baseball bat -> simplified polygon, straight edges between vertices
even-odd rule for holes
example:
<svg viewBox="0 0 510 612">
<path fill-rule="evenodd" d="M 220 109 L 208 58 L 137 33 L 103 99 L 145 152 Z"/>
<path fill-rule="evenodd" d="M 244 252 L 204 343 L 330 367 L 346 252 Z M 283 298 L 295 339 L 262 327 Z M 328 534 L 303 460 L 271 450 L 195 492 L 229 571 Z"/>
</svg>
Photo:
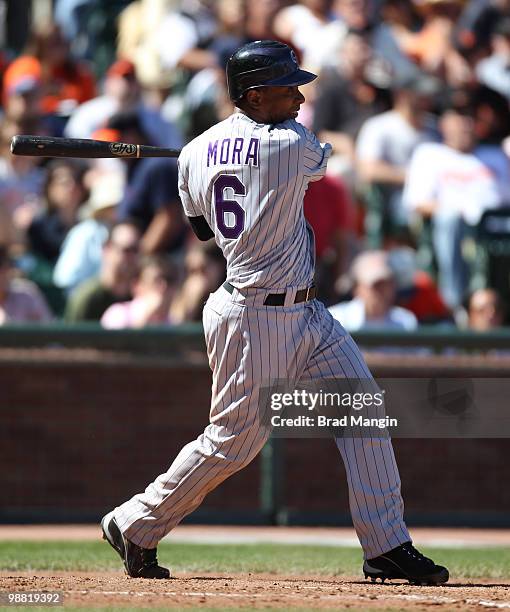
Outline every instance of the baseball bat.
<svg viewBox="0 0 510 612">
<path fill-rule="evenodd" d="M 15 155 L 47 157 L 90 158 L 133 158 L 156 157 L 178 157 L 181 150 L 146 145 L 132 144 L 85 139 L 24 135 L 15 135 L 11 141 L 11 153 Z"/>
</svg>

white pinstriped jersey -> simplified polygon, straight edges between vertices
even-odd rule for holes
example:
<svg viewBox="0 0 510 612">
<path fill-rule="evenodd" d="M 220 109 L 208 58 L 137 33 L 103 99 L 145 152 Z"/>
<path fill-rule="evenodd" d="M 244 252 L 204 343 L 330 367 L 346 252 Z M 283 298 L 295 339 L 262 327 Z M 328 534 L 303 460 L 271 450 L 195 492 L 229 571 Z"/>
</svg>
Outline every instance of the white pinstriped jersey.
<svg viewBox="0 0 510 612">
<path fill-rule="evenodd" d="M 321 145 L 315 135 L 293 119 L 273 126 L 256 122 L 238 111 L 197 137 L 184 148 L 179 158 L 179 190 L 186 216 L 204 216 L 227 260 L 227 280 L 238 288 L 261 287 L 276 290 L 307 287 L 312 283 L 314 271 L 314 239 L 312 230 L 304 218 L 303 199 L 308 183 L 320 179 L 324 175 L 331 148 L 329 144 Z"/>
</svg>

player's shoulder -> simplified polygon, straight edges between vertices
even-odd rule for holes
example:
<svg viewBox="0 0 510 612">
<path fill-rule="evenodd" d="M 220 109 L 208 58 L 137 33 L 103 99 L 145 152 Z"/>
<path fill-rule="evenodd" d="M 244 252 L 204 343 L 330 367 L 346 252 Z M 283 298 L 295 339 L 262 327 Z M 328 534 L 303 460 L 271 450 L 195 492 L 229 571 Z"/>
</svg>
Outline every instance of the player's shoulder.
<svg viewBox="0 0 510 612">
<path fill-rule="evenodd" d="M 289 119 L 273 127 L 283 129 L 288 132 L 294 134 L 298 138 L 304 138 L 308 140 L 315 138 L 315 135 L 309 129 L 299 122 L 294 119 Z"/>
<path fill-rule="evenodd" d="M 271 126 L 269 132 L 271 136 L 286 140 L 293 144 L 300 146 L 310 146 L 314 148 L 320 147 L 320 142 L 315 134 L 305 126 L 293 119 L 289 119 L 281 123 L 277 124 Z"/>
</svg>

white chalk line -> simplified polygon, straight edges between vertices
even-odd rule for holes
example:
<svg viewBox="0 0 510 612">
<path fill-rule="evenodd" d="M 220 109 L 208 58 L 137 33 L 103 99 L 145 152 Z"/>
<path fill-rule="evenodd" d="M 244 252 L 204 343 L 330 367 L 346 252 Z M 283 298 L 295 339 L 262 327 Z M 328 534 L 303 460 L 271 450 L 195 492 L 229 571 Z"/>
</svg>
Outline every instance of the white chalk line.
<svg viewBox="0 0 510 612">
<path fill-rule="evenodd" d="M 234 533 L 230 534 L 220 533 L 214 533 L 195 534 L 187 532 L 173 532 L 162 539 L 164 543 L 202 544 L 216 544 L 220 545 L 241 544 L 272 544 L 313 546 L 338 547 L 342 548 L 359 547 L 359 539 L 355 536 L 342 536 L 318 534 L 292 534 L 284 533 L 280 534 L 276 532 L 270 537 L 264 534 L 250 533 Z M 496 542 L 489 539 L 483 540 L 483 538 L 477 540 L 457 537 L 429 538 L 421 540 L 419 536 L 412 539 L 419 545 L 436 548 L 453 548 L 457 549 L 487 547 L 495 548 L 508 547 L 508 541 Z"/>
<path fill-rule="evenodd" d="M 266 598 L 269 593 L 239 593 L 225 592 L 163 591 L 109 591 L 87 590 L 66 590 L 63 594 L 74 595 L 132 596 L 139 597 L 177 597 L 182 596 L 194 598 L 219 598 L 223 597 L 232 599 L 241 598 Z M 488 608 L 505 609 L 510 609 L 510 601 L 501 601 L 486 599 L 464 598 L 454 598 L 445 596 L 408 594 L 398 594 L 388 593 L 379 595 L 371 601 L 389 600 L 388 599 L 419 602 L 423 603 L 430 602 L 441 604 L 463 604 L 480 606 Z M 356 599 L 368 604 L 371 599 L 367 596 L 342 591 L 337 594 L 328 594 L 320 595 L 319 598 L 325 600 L 334 600 L 339 598 Z M 300 589 L 316 590 L 321 587 L 306 585 Z M 299 598 L 300 592 L 296 591 L 295 596 Z"/>
</svg>

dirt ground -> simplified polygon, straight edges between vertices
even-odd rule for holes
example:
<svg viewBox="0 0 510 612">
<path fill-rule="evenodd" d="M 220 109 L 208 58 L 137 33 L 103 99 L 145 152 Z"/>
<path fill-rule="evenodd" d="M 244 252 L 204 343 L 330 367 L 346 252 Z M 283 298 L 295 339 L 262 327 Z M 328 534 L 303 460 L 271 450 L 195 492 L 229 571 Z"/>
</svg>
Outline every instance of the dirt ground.
<svg viewBox="0 0 510 612">
<path fill-rule="evenodd" d="M 497 609 L 510 609 L 510 580 L 455 580 L 441 587 L 414 586 L 401 582 L 372 584 L 357 577 L 298 576 L 259 574 L 179 574 L 170 580 L 158 581 L 129 578 L 120 572 L 64 572 L 36 571 L 28 572 L 0 571 L 0 592 L 21 591 L 62 591 L 64 605 L 81 607 L 114 606 L 160 607 L 176 609 L 198 606 L 239 609 L 285 608 L 374 610 L 381 609 L 424 611 L 437 610 L 443 611 Z M 354 530 L 346 528 L 295 528 L 196 526 L 178 526 L 172 536 L 175 540 L 193 542 L 250 542 L 265 541 L 322 544 L 326 542 L 348 545 L 355 541 Z M 471 546 L 509 546 L 510 530 L 442 529 L 413 529 L 417 545 Z M 90 540 L 99 538 L 98 526 L 0 525 L 0 540 Z"/>
<path fill-rule="evenodd" d="M 198 606 L 244 608 L 254 609 L 271 607 L 327 609 L 370 609 L 391 608 L 420 611 L 441 610 L 450 611 L 459 610 L 510 609 L 510 581 L 497 584 L 484 581 L 466 582 L 453 582 L 441 587 L 413 586 L 397 582 L 373 584 L 369 581 L 361 581 L 357 578 L 277 576 L 273 575 L 229 574 L 182 575 L 165 581 L 131 579 L 119 572 L 102 573 L 58 572 L 26 572 L 20 573 L 0 572 L 1 591 L 62 591 L 64 605 L 90 607 L 107 605 L 179 608 Z"/>
</svg>

